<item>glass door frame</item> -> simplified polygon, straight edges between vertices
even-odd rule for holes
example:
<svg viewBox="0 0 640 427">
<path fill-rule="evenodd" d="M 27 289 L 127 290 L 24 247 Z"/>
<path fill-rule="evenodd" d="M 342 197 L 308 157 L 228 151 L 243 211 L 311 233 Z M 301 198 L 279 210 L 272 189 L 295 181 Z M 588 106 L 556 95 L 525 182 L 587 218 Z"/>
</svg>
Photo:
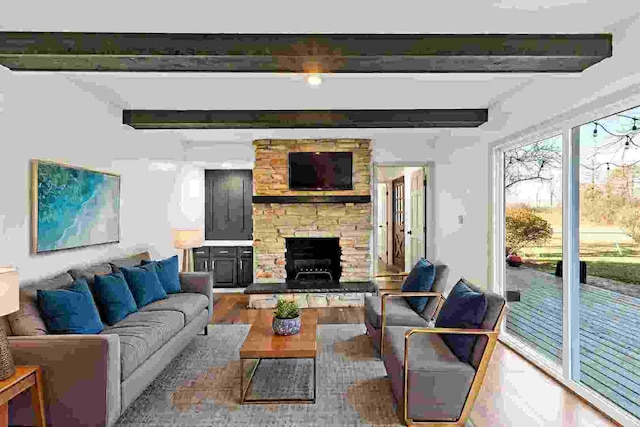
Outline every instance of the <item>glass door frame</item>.
<svg viewBox="0 0 640 427">
<path fill-rule="evenodd" d="M 489 200 L 492 211 L 492 237 L 490 261 L 491 270 L 489 274 L 491 290 L 501 295 L 506 293 L 505 238 L 504 152 L 514 148 L 562 135 L 562 176 L 563 288 L 563 336 L 562 367 L 555 365 L 529 347 L 524 342 L 509 334 L 503 321 L 499 340 L 611 418 L 623 425 L 638 425 L 638 420 L 602 396 L 579 382 L 580 376 L 579 306 L 580 298 L 579 269 L 579 183 L 580 149 L 579 130 L 581 125 L 640 105 L 640 84 L 632 89 L 619 92 L 537 125 L 495 142 L 489 146 L 491 180 Z"/>
</svg>

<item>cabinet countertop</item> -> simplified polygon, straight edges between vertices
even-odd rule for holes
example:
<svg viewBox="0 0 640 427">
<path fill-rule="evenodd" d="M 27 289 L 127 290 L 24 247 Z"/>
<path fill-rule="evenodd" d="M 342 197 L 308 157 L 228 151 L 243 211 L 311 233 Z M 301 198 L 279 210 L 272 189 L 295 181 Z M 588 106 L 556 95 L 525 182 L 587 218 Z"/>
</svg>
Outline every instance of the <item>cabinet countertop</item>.
<svg viewBox="0 0 640 427">
<path fill-rule="evenodd" d="M 202 246 L 253 246 L 253 240 L 205 240 Z"/>
</svg>

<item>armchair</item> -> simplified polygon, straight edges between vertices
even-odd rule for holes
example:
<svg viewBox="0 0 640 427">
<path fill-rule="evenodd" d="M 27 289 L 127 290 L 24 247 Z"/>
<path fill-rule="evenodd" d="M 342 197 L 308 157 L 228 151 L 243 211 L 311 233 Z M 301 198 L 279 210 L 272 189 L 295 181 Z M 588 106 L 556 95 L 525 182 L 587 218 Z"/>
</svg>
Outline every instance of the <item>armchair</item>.
<svg viewBox="0 0 640 427">
<path fill-rule="evenodd" d="M 392 390 L 397 403 L 402 409 L 405 422 L 409 425 L 439 425 L 464 426 L 469 416 L 482 384 L 488 364 L 496 344 L 506 305 L 503 297 L 486 291 L 487 309 L 479 329 L 447 328 L 417 328 L 402 326 L 387 326 L 385 334 L 387 342 L 384 348 L 383 360 L 392 386 Z M 469 363 L 462 361 L 455 355 L 442 338 L 442 334 L 471 335 L 478 337 L 473 345 Z M 467 286 L 476 292 L 484 292 L 466 281 Z"/>
<path fill-rule="evenodd" d="M 442 293 L 445 289 L 449 273 L 448 265 L 435 261 L 436 276 L 430 292 L 403 292 L 399 290 L 380 290 L 379 295 L 365 296 L 365 326 L 375 348 L 379 350 L 381 355 L 383 354 L 385 326 L 399 326 L 428 327 L 431 321 L 436 318 L 444 300 Z M 420 313 L 415 312 L 404 297 L 412 296 L 426 296 L 430 297 L 424 310 Z M 409 274 L 406 272 L 381 275 L 375 277 L 400 277 L 404 278 Z"/>
</svg>

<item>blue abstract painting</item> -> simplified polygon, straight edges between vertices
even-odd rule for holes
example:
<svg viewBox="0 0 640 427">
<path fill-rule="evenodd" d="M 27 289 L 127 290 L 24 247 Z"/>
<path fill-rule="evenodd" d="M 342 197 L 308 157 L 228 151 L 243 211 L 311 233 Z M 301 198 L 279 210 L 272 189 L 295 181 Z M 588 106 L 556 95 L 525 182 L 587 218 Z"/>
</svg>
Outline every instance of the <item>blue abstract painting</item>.
<svg viewBox="0 0 640 427">
<path fill-rule="evenodd" d="M 33 252 L 44 252 L 107 243 L 118 242 L 120 231 L 119 219 L 120 199 L 120 176 L 56 163 L 33 160 L 33 189 L 34 193 L 33 214 Z"/>
</svg>

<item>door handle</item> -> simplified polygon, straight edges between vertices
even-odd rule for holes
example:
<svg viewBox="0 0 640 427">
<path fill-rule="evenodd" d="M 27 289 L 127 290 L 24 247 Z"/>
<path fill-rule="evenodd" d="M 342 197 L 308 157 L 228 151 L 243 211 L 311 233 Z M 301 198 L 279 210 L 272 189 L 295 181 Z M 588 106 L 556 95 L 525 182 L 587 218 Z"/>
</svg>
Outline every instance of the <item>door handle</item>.
<svg viewBox="0 0 640 427">
<path fill-rule="evenodd" d="M 225 253 L 225 254 L 229 252 L 226 250 L 220 250 L 219 253 Z"/>
<path fill-rule="evenodd" d="M 204 263 L 204 268 L 205 266 L 204 270 L 207 271 L 208 271 L 208 260 L 205 260 Z"/>
<path fill-rule="evenodd" d="M 240 260 L 240 269 L 243 270 L 243 260 Z"/>
<path fill-rule="evenodd" d="M 212 266 L 212 270 L 215 270 L 215 260 L 212 260 L 211 262 Z"/>
<path fill-rule="evenodd" d="M 412 231 L 410 229 L 408 232 L 409 235 L 412 235 Z"/>
</svg>

